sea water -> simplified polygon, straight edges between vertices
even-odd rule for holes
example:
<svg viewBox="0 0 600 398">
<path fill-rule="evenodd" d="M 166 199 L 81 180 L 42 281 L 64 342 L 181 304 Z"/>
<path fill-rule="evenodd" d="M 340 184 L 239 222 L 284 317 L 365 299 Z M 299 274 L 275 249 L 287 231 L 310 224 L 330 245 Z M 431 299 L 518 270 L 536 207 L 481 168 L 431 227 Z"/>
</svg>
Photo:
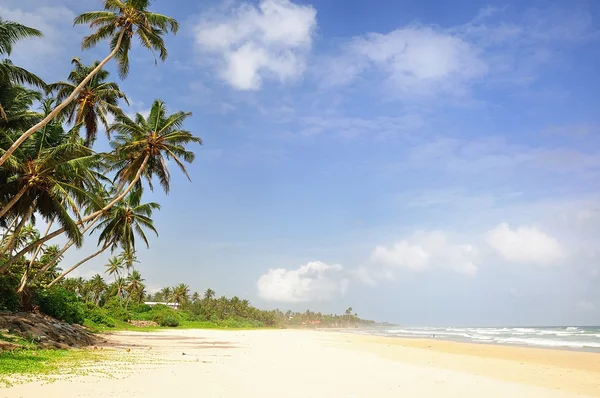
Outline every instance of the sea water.
<svg viewBox="0 0 600 398">
<path fill-rule="evenodd" d="M 432 338 L 456 341 L 481 343 L 515 345 L 549 348 L 568 349 L 600 352 L 600 327 L 578 327 L 572 326 L 550 327 L 391 327 L 353 330 L 359 333 L 408 338 Z"/>
</svg>

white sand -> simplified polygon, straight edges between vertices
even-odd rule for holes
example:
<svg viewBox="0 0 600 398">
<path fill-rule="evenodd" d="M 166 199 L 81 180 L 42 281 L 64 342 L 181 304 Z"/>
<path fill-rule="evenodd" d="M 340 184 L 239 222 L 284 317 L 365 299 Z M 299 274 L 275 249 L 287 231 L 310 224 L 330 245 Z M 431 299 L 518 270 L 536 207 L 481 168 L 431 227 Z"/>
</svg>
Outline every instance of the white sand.
<svg viewBox="0 0 600 398">
<path fill-rule="evenodd" d="M 572 384 L 553 384 L 549 378 L 547 388 L 529 384 L 528 376 L 541 372 L 539 364 L 494 358 L 479 357 L 484 368 L 489 363 L 490 371 L 485 375 L 463 369 L 459 371 L 451 364 L 474 360 L 471 354 L 460 354 L 391 345 L 384 345 L 339 333 L 283 330 L 240 331 L 174 330 L 160 333 L 126 333 L 113 336 L 119 355 L 150 358 L 151 365 L 136 365 L 136 369 L 122 372 L 120 363 L 108 364 L 116 377 L 79 376 L 62 379 L 50 384 L 35 382 L 0 389 L 0 397 L 61 397 L 155 397 L 168 398 L 197 397 L 215 398 L 254 397 L 268 398 L 273 397 L 361 397 L 428 398 L 437 397 L 566 398 L 600 396 L 600 379 L 594 369 L 563 369 L 566 376 L 573 377 L 573 389 L 567 387 Z M 521 382 L 517 383 L 503 380 L 502 365 L 508 368 L 521 367 Z"/>
</svg>

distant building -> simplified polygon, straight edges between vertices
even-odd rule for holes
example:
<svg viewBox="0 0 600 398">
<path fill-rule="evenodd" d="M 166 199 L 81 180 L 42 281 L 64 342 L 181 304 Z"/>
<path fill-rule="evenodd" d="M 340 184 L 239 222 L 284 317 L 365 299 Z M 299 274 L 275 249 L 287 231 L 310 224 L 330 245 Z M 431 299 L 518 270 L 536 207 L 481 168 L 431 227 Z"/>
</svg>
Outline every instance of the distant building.
<svg viewBox="0 0 600 398">
<path fill-rule="evenodd" d="M 175 303 L 159 302 L 144 302 L 144 304 L 151 306 L 151 307 L 157 305 L 164 305 L 172 308 L 177 310 L 178 308 L 179 310 L 179 303 Z"/>
</svg>

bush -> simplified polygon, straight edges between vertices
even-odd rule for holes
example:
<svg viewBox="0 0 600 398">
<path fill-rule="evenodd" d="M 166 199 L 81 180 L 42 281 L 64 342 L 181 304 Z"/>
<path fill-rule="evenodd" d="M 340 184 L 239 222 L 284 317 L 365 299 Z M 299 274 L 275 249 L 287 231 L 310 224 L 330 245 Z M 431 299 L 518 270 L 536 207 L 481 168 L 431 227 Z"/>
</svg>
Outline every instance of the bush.
<svg viewBox="0 0 600 398">
<path fill-rule="evenodd" d="M 135 313 L 143 313 L 150 312 L 152 309 L 152 307 L 146 304 L 142 304 L 144 303 L 136 305 L 130 307 L 130 310 Z"/>
<path fill-rule="evenodd" d="M 107 311 L 92 304 L 88 304 L 86 310 L 85 315 L 85 319 L 89 320 L 95 324 L 99 325 L 103 325 L 109 327 L 115 327 L 115 321 L 107 312 Z"/>
<path fill-rule="evenodd" d="M 79 300 L 75 294 L 66 290 L 61 287 L 54 287 L 49 289 L 35 291 L 34 303 L 39 306 L 41 312 L 48 315 L 71 324 L 73 323 L 82 324 L 84 320 L 84 308 L 83 303 Z"/>
<path fill-rule="evenodd" d="M 160 326 L 172 327 L 176 327 L 179 326 L 179 319 L 176 317 L 172 315 L 167 315 L 158 322 Z"/>
<path fill-rule="evenodd" d="M 131 315 L 129 311 L 125 307 L 121 299 L 117 297 L 113 297 L 104 304 L 103 308 L 109 316 L 115 319 L 127 322 L 131 319 Z"/>
<path fill-rule="evenodd" d="M 16 292 L 18 285 L 19 281 L 18 277 L 11 275 L 4 275 L 0 277 L 0 310 L 17 311 L 19 303 L 18 296 Z"/>
</svg>

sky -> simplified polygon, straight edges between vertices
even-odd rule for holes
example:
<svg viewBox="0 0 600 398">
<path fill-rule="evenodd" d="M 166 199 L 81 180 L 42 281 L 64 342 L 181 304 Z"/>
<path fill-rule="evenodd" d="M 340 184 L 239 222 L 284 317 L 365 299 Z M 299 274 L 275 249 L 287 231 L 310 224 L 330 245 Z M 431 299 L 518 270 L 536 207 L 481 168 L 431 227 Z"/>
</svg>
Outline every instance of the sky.
<svg viewBox="0 0 600 398">
<path fill-rule="evenodd" d="M 182 30 L 167 37 L 168 61 L 155 65 L 152 54 L 138 46 L 131 49 L 131 75 L 119 83 L 130 99 L 128 114 L 147 113 L 154 98 L 163 99 L 171 111 L 192 111 L 185 127 L 205 141 L 194 149 L 198 158 L 189 168 L 192 184 L 174 169 L 169 196 L 158 190 L 145 196 L 163 205 L 154 218 L 160 237 L 151 237 L 149 250 L 140 245 L 139 266 L 149 290 L 182 282 L 201 292 L 210 287 L 220 295 L 245 297 L 258 307 L 342 313 L 350 305 L 361 317 L 407 325 L 600 325 L 600 101 L 597 95 L 600 88 L 600 3 L 594 0 L 547 1 L 339 0 L 177 1 L 155 0 L 151 9 L 178 19 Z M 101 8 L 97 0 L 2 0 L 0 16 L 39 28 L 46 37 L 20 43 L 11 59 L 52 82 L 66 78 L 73 55 L 89 63 L 108 54 L 107 42 L 82 52 L 79 45 L 88 28 L 71 26 L 76 14 Z M 96 237 L 89 237 L 82 249 L 68 252 L 63 265 L 74 263 L 94 250 Z M 108 254 L 89 262 L 75 274 L 88 277 L 103 270 Z M 96 150 L 106 149 L 106 139 L 99 140 Z M 107 69 L 118 80 L 113 61 Z"/>
</svg>

